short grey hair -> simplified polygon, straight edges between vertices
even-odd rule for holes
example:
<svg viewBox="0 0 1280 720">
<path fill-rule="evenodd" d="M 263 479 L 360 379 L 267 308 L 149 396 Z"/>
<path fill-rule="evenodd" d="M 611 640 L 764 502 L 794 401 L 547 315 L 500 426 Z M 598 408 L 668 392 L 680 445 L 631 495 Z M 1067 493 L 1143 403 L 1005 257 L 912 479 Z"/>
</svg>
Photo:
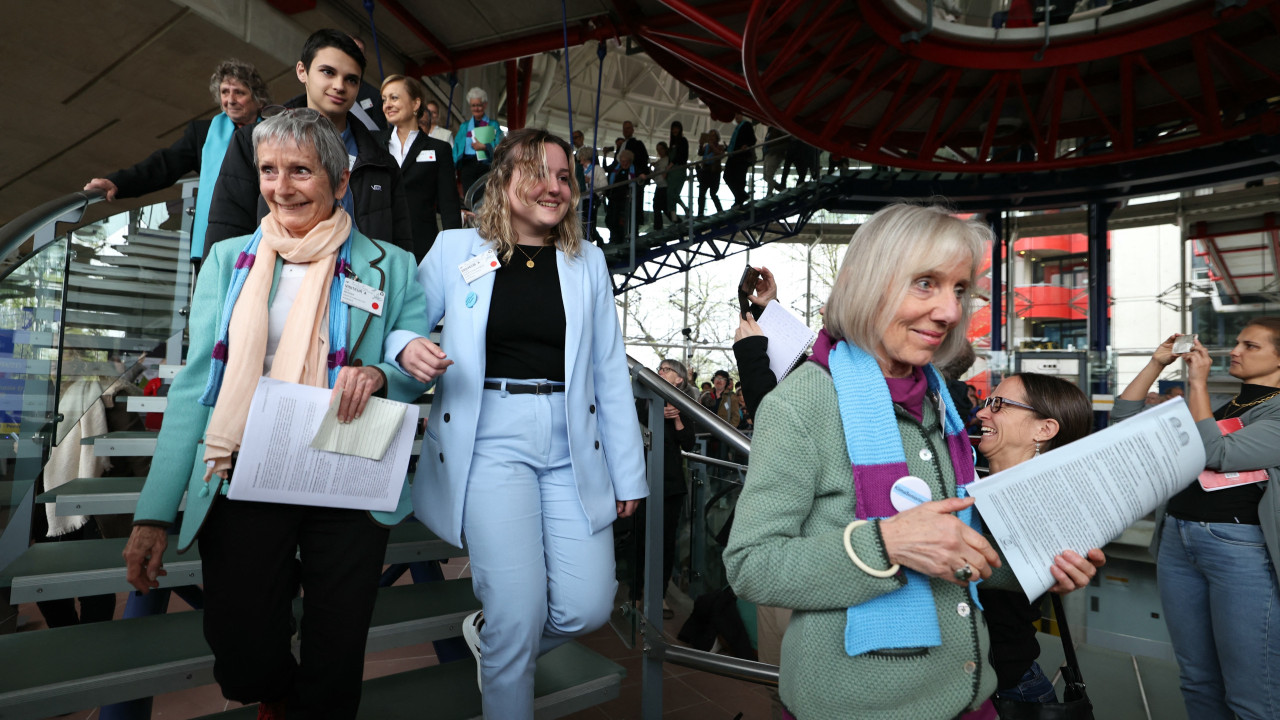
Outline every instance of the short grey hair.
<svg viewBox="0 0 1280 720">
<path fill-rule="evenodd" d="M 215 104 L 221 104 L 220 87 L 222 81 L 229 78 L 238 81 L 249 89 L 255 103 L 259 105 L 259 111 L 265 106 L 272 104 L 266 83 L 256 68 L 252 64 L 232 58 L 223 61 L 217 65 L 210 79 L 209 88 Z"/>
<path fill-rule="evenodd" d="M 628 162 L 634 162 L 635 155 L 634 152 L 628 149 L 623 149 L 617 153 L 616 159 L 620 162 L 625 158 Z"/>
<path fill-rule="evenodd" d="M 466 97 L 469 102 L 473 100 L 479 99 L 487 105 L 489 101 L 488 93 L 483 89 L 477 86 L 470 89 L 467 93 Z"/>
<path fill-rule="evenodd" d="M 962 263 L 967 266 L 970 288 L 972 288 L 985 250 L 994 239 L 991 229 L 979 220 L 960 220 L 944 206 L 899 203 L 884 207 L 858 228 L 850 242 L 826 306 L 823 326 L 835 340 L 844 339 L 879 358 L 881 341 L 903 301 L 914 278 L 947 265 Z M 966 335 L 971 312 L 970 297 L 961 299 L 961 318 L 956 327 L 949 333 L 934 357 L 934 364 L 945 364 L 969 342 Z"/>
<path fill-rule="evenodd" d="M 678 386 L 680 390 L 690 397 L 697 399 L 692 386 L 686 366 L 681 362 L 673 358 L 665 358 L 659 362 L 659 370 L 665 369 L 669 369 L 676 373 L 681 379 L 682 383 Z"/>
<path fill-rule="evenodd" d="M 584 146 L 576 151 L 576 159 L 580 162 L 596 163 L 596 149 Z"/>
<path fill-rule="evenodd" d="M 335 125 L 326 117 L 313 109 L 300 108 L 287 110 L 265 120 L 255 126 L 252 134 L 255 168 L 259 165 L 258 152 L 261 145 L 292 145 L 300 149 L 309 147 L 315 150 L 329 179 L 332 190 L 336 193 L 348 162 L 347 150 Z"/>
</svg>

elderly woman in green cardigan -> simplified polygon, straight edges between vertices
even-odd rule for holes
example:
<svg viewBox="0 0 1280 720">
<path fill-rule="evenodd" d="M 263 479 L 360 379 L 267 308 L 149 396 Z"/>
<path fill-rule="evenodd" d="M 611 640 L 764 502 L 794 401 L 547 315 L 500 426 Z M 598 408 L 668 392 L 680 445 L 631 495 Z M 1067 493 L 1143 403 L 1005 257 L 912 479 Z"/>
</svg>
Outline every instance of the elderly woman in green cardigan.
<svg viewBox="0 0 1280 720">
<path fill-rule="evenodd" d="M 124 552 L 128 581 L 143 594 L 158 586 L 169 527 L 175 524 L 185 491 L 186 507 L 177 541 L 179 553 L 198 543 L 205 592 L 204 632 L 214 656 L 213 673 L 227 699 L 260 704 L 258 718 L 308 717 L 353 718 L 359 704 L 366 639 L 391 526 L 407 516 L 410 506 L 407 482 L 396 511 L 371 513 L 364 510 L 231 500 L 225 489 L 236 481 L 235 464 L 255 389 L 261 376 L 343 392 L 336 415 L 344 423 L 360 415 L 372 393 L 407 403 L 427 387 L 382 362 L 384 340 L 391 331 L 425 325 L 425 292 L 416 281 L 410 253 L 359 233 L 341 203 L 349 182 L 348 155 L 334 124 L 316 111 L 303 108 L 285 111 L 257 125 L 252 135 L 261 194 L 271 209 L 254 235 L 217 242 L 201 271 L 193 299 L 188 360 L 172 387 L 152 466 L 137 506 L 132 533 Z M 386 294 L 378 305 L 349 304 L 343 290 L 355 290 L 358 281 Z M 292 656 L 293 603 L 302 586 L 301 662 Z"/>
<path fill-rule="evenodd" d="M 795 609 L 782 644 L 779 691 L 785 707 L 800 720 L 908 720 L 995 719 L 990 700 L 997 678 L 988 663 L 988 636 L 976 597 L 976 580 L 1016 589 L 1016 581 L 978 526 L 965 488 L 974 478 L 971 447 L 942 379 L 930 362 L 949 358 L 965 341 L 970 292 L 990 231 L 978 222 L 957 220 L 940 207 L 897 204 L 877 212 L 853 237 L 825 309 L 824 326 L 810 361 L 791 373 L 758 407 L 750 466 L 725 559 L 729 580 L 740 597 L 761 604 Z M 1069 551 L 1055 558 L 1056 593 L 1084 587 L 1105 558 L 1095 549 L 1085 558 Z"/>
</svg>

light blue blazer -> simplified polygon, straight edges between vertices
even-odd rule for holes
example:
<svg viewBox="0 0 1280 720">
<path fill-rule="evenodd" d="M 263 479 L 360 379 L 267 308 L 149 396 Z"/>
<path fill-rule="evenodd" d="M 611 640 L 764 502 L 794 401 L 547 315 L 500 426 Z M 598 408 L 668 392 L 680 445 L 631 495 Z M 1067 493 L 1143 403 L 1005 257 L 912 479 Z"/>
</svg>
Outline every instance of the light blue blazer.
<svg viewBox="0 0 1280 720">
<path fill-rule="evenodd" d="M 566 404 L 570 454 L 580 501 L 593 533 L 606 528 L 617 518 L 615 501 L 638 499 L 648 495 L 641 436 L 611 284 L 603 254 L 596 246 L 584 243 L 580 256 L 570 260 L 559 250 L 555 251 L 566 322 L 565 354 Z M 414 514 L 439 537 L 461 548 L 463 508 L 475 441 L 486 363 L 486 330 L 495 275 L 491 272 L 467 284 L 458 266 L 490 248 L 474 229 L 443 231 L 418 268 L 417 279 L 426 292 L 427 323 L 417 334 L 398 331 L 387 336 L 386 359 L 391 364 L 410 340 L 426 335 L 444 318 L 441 347 L 453 363 L 438 379 L 412 491 Z M 537 308 L 537 298 L 529 298 L 530 307 Z"/>
</svg>

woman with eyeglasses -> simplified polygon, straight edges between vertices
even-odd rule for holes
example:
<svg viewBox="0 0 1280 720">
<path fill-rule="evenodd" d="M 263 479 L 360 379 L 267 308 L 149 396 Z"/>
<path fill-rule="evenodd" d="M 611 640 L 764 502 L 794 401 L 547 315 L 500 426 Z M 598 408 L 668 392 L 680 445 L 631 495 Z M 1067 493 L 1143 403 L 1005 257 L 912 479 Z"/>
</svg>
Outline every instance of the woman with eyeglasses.
<svg viewBox="0 0 1280 720">
<path fill-rule="evenodd" d="M 957 219 L 941 207 L 895 204 L 876 213 L 854 233 L 825 309 L 824 326 L 809 362 L 800 365 L 762 399 L 756 413 L 751 461 L 724 559 L 729 580 L 738 596 L 750 602 L 795 610 L 783 640 L 778 691 L 785 706 L 799 720 L 873 719 L 940 720 L 991 718 L 996 678 L 987 661 L 988 636 L 971 583 L 981 578 L 995 587 L 1017 588 L 1016 581 L 978 525 L 965 487 L 975 478 L 969 439 L 933 361 L 947 361 L 966 340 L 970 290 L 992 234 L 982 223 Z M 1087 584 L 1101 561 L 1100 552 L 1089 560 L 1069 551 L 1054 559 L 1055 592 L 1070 592 Z"/>
<path fill-rule="evenodd" d="M 300 108 L 278 114 L 255 126 L 252 136 L 254 162 L 269 212 L 254 235 L 216 243 L 200 274 L 191 306 L 189 359 L 174 381 L 151 469 L 137 505 L 132 533 L 124 552 L 128 581 L 143 594 L 158 586 L 169 526 L 175 523 L 185 491 L 186 505 L 178 539 L 179 553 L 198 543 L 204 584 L 204 635 L 214 655 L 214 676 L 228 700 L 260 704 L 258 718 L 354 718 L 359 705 L 366 641 L 391 526 L 406 518 L 410 507 L 407 483 L 394 512 L 241 501 L 224 497 L 229 484 L 237 482 L 235 466 L 255 390 L 261 377 L 341 391 L 338 419 L 344 422 L 360 416 L 372 394 L 408 403 L 426 388 L 382 361 L 383 344 L 391 330 L 423 327 L 426 302 L 408 252 L 361 235 L 339 203 L 349 186 L 348 154 L 334 123 L 314 110 Z M 358 281 L 386 293 L 379 313 L 346 304 L 343 290 Z M 301 662 L 292 653 L 293 603 L 302 588 Z"/>
<path fill-rule="evenodd" d="M 1280 482 L 1280 317 L 1254 317 L 1238 334 L 1229 355 L 1228 373 L 1242 382 L 1234 396 L 1209 395 L 1208 380 L 1213 360 L 1197 338 L 1190 352 L 1174 355 L 1175 334 L 1158 346 L 1147 365 L 1116 400 L 1112 420 L 1120 421 L 1145 409 L 1145 396 L 1160 375 L 1179 357 L 1184 361 L 1188 375 L 1185 399 L 1205 448 L 1206 473 L 1155 511 L 1156 528 L 1151 548 L 1157 559 L 1157 580 L 1170 637 L 1180 670 L 1180 684 L 1188 716 L 1199 720 L 1280 718 L 1280 601 L 1276 574 L 1280 567 L 1280 499 L 1273 484 Z"/>
<path fill-rule="evenodd" d="M 393 337 L 384 350 L 408 372 L 424 382 L 439 378 L 413 487 L 415 515 L 444 540 L 468 550 L 475 593 L 484 610 L 463 620 L 463 634 L 477 659 L 485 718 L 496 720 L 531 720 L 534 712 L 534 668 L 538 657 L 572 638 L 596 630 L 608 620 L 616 592 L 612 522 L 631 515 L 648 492 L 641 439 L 612 286 L 602 250 L 583 241 L 576 208 L 579 196 L 568 143 L 542 129 L 515 130 L 497 146 L 475 230 L 446 231 L 421 263 L 417 277 L 427 293 L 427 316 L 416 332 Z M 423 337 L 443 318 L 441 346 Z"/>
<path fill-rule="evenodd" d="M 663 618 L 672 618 L 674 613 L 665 600 L 667 590 L 674 568 L 677 541 L 682 513 L 687 503 L 688 489 L 684 469 L 685 465 L 682 452 L 693 451 L 695 440 L 695 429 L 676 406 L 666 402 L 664 409 L 663 457 L 664 461 L 663 578 Z M 696 401 L 697 397 L 688 379 L 688 372 L 684 364 L 677 360 L 669 358 L 661 361 L 656 372 L 659 376 L 676 387 L 690 399 Z"/>
<path fill-rule="evenodd" d="M 1005 377 L 976 413 L 981 433 L 978 449 L 988 459 L 991 473 L 997 473 L 1084 437 L 1091 431 L 1093 417 L 1091 401 L 1078 387 L 1062 379 L 1035 373 L 1019 373 Z M 1037 662 L 1039 650 L 1034 623 L 1040 619 L 1043 596 L 1030 603 L 1021 591 L 1013 592 L 980 587 L 979 594 L 991 636 L 990 658 L 998 679 L 996 697 L 1026 702 L 1056 702 L 1056 696 L 1051 677 L 1047 677 Z"/>
</svg>

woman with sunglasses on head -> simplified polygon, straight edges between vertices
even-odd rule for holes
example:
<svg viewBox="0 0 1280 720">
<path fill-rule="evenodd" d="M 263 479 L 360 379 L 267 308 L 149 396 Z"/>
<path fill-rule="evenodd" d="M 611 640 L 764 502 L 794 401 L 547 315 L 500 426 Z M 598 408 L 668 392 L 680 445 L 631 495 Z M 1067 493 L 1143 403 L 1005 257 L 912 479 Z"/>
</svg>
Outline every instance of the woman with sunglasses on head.
<svg viewBox="0 0 1280 720">
<path fill-rule="evenodd" d="M 995 717 L 989 698 L 997 684 L 987 660 L 988 635 L 970 582 L 982 579 L 998 587 L 1018 587 L 988 539 L 979 532 L 966 487 L 974 478 L 972 454 L 964 428 L 933 360 L 947 361 L 966 340 L 970 290 L 992 234 L 984 224 L 955 218 L 942 207 L 895 204 L 876 213 L 855 232 L 824 310 L 824 327 L 810 357 L 761 400 L 756 416 L 751 460 L 724 560 L 729 580 L 738 596 L 750 602 L 795 610 L 782 642 L 778 693 L 798 720 L 945 720 Z M 1055 592 L 1068 592 L 1086 585 L 1103 559 L 1096 550 L 1087 559 L 1068 551 L 1054 558 Z"/>
<path fill-rule="evenodd" d="M 463 621 L 464 636 L 478 660 L 484 715 L 493 720 L 531 720 L 535 659 L 566 641 L 601 627 L 609 618 L 616 590 L 612 522 L 631 515 L 648 492 L 641 439 L 610 278 L 602 250 L 583 241 L 576 208 L 579 196 L 568 143 L 542 129 L 525 128 L 513 132 L 497 146 L 475 229 L 444 232 L 419 267 L 418 278 L 427 293 L 427 318 L 417 332 L 389 339 L 385 352 L 421 381 L 439 379 L 413 487 L 415 515 L 443 539 L 461 548 L 465 535 L 475 592 L 484 609 Z M 443 317 L 444 325 L 439 348 L 424 337 Z"/>
<path fill-rule="evenodd" d="M 228 700 L 259 704 L 258 718 L 351 718 L 359 706 L 366 641 L 391 526 L 406 518 L 410 506 L 407 483 L 393 512 L 232 500 L 223 495 L 237 479 L 235 465 L 257 383 L 265 377 L 342 392 L 337 414 L 342 423 L 360 415 L 372 394 L 407 403 L 426 388 L 382 362 L 383 344 L 390 330 L 422 327 L 426 305 L 408 252 L 360 234 L 340 203 L 350 180 L 346 148 L 333 122 L 313 109 L 289 109 L 258 124 L 252 132 L 253 157 L 269 212 L 254 235 L 216 243 L 200 274 L 192 302 L 189 360 L 174 380 L 150 472 L 138 502 L 132 532 L 124 552 L 128 580 L 141 594 L 157 587 L 169 526 L 176 522 L 185 490 L 186 504 L 178 539 L 179 552 L 198 541 L 204 588 L 204 633 L 214 656 L 213 674 Z M 357 278 L 386 294 L 380 314 L 350 306 L 341 299 Z M 292 655 L 293 600 L 303 591 L 300 662 Z"/>
<path fill-rule="evenodd" d="M 1207 385 L 1213 359 L 1196 339 L 1190 352 L 1174 355 L 1175 334 L 1157 347 L 1150 361 L 1116 400 L 1112 419 L 1118 422 L 1143 410 L 1147 393 L 1163 371 L 1181 356 L 1188 372 L 1186 401 L 1206 451 L 1206 470 L 1251 481 L 1244 471 L 1266 471 L 1264 479 L 1209 491 L 1196 481 L 1155 511 L 1156 529 L 1151 548 L 1157 559 L 1157 578 L 1170 637 L 1180 670 L 1180 684 L 1188 716 L 1199 720 L 1280 718 L 1280 594 L 1277 583 L 1280 543 L 1280 499 L 1271 483 L 1280 482 L 1280 317 L 1255 317 L 1239 333 L 1230 354 L 1229 374 L 1242 382 L 1235 396 L 1210 396 Z"/>
<path fill-rule="evenodd" d="M 1035 373 L 1018 373 L 1005 377 L 976 413 L 982 436 L 977 448 L 988 459 L 991 474 L 997 473 L 1089 435 L 1093 419 L 1091 402 L 1079 388 L 1062 379 Z M 1034 624 L 1041 616 L 1040 607 L 1044 598 L 1029 602 L 1021 591 L 1013 592 L 979 587 L 979 594 L 991 636 L 991 662 L 997 674 L 997 697 L 1024 702 L 1053 702 L 1057 700 L 1051 676 L 1046 676 L 1036 661 L 1039 651 Z"/>
</svg>

